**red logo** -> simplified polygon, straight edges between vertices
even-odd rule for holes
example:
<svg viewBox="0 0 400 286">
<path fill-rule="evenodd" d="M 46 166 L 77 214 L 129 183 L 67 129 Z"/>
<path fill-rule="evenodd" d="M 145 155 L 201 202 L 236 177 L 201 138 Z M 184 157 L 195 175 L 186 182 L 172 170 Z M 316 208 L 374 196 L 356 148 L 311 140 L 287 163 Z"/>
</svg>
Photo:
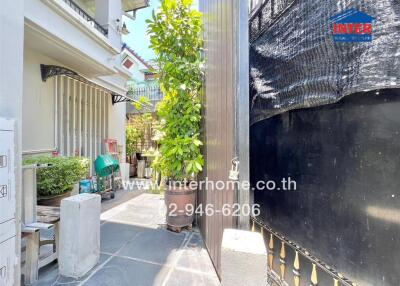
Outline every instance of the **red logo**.
<svg viewBox="0 0 400 286">
<path fill-rule="evenodd" d="M 363 12 L 361 12 L 355 9 L 349 9 L 345 11 L 336 15 L 331 18 L 332 24 L 333 33 L 333 37 L 335 42 L 371 42 L 372 40 L 373 25 L 374 17 L 371 16 Z"/>
</svg>

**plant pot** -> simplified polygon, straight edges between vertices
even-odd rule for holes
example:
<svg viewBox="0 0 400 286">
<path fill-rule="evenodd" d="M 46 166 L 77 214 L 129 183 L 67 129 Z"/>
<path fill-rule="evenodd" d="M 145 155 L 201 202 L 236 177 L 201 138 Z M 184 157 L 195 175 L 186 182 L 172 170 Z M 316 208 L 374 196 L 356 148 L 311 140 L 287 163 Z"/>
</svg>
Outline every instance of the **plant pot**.
<svg viewBox="0 0 400 286">
<path fill-rule="evenodd" d="M 137 165 L 135 164 L 130 164 L 130 177 L 132 177 L 136 176 L 137 170 Z"/>
<path fill-rule="evenodd" d="M 70 191 L 60 195 L 43 197 L 38 197 L 37 202 L 38 205 L 47 206 L 60 207 L 61 201 L 62 199 L 70 197 L 72 193 L 72 191 Z"/>
<path fill-rule="evenodd" d="M 80 184 L 79 182 L 75 184 L 70 194 L 70 196 L 78 195 L 80 192 Z"/>
<path fill-rule="evenodd" d="M 146 163 L 145 160 L 139 160 L 138 162 L 137 173 L 137 177 L 140 178 L 144 178 L 145 172 L 145 167 Z"/>
<path fill-rule="evenodd" d="M 191 215 L 187 211 L 187 205 L 193 205 L 193 209 L 195 209 L 196 195 L 196 191 L 187 187 L 189 186 L 176 187 L 168 185 L 165 192 L 165 201 L 167 208 L 166 221 L 168 226 L 171 227 L 180 228 L 192 225 L 194 218 L 194 211 Z"/>
<path fill-rule="evenodd" d="M 145 168 L 145 178 L 149 178 L 148 179 L 152 178 L 153 170 L 152 168 Z"/>
</svg>

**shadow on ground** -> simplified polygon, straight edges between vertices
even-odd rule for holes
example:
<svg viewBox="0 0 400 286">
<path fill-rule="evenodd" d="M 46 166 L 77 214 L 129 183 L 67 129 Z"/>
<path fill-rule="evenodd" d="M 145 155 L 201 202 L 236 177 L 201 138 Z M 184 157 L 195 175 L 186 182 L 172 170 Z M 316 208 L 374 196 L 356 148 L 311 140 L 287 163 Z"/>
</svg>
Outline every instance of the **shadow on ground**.
<svg viewBox="0 0 400 286">
<path fill-rule="evenodd" d="M 159 286 L 185 286 L 200 285 L 208 286 L 219 285 L 219 281 L 200 234 L 196 228 L 191 232 L 173 233 L 165 229 L 164 213 L 165 209 L 163 198 L 159 195 L 143 194 L 103 213 L 101 229 L 101 255 L 99 264 L 85 276 L 77 280 L 60 276 L 58 272 L 58 267 L 56 262 L 40 270 L 39 280 L 35 285 L 45 286 L 50 285 L 67 285 L 126 286 Z"/>
</svg>

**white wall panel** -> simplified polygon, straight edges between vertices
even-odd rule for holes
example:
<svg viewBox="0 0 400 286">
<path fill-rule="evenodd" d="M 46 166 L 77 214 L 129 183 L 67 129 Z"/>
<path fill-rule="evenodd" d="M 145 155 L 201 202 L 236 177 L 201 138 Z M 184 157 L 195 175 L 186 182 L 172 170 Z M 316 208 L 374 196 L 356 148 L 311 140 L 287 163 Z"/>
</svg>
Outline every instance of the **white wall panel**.
<svg viewBox="0 0 400 286">
<path fill-rule="evenodd" d="M 57 91 L 55 96 L 57 105 L 57 119 L 59 150 L 61 155 L 69 156 L 80 155 L 94 159 L 102 153 L 102 147 L 104 139 L 107 138 L 108 110 L 111 99 L 111 95 L 105 91 L 82 82 L 63 76 L 59 76 L 55 79 L 56 83 Z"/>
<path fill-rule="evenodd" d="M 0 283 L 1 286 L 14 286 L 14 273 L 15 260 L 14 247 L 16 242 L 16 238 L 14 237 L 2 242 L 0 242 Z"/>
<path fill-rule="evenodd" d="M 4 131 L 3 127 L 0 124 L 0 224 L 10 220 L 15 219 L 16 207 L 15 185 L 14 166 L 14 154 L 13 152 L 15 147 L 14 136 L 14 131 Z"/>
<path fill-rule="evenodd" d="M 22 134 L 22 139 L 23 151 L 50 149 L 54 149 L 55 123 L 54 119 L 55 107 L 55 78 L 51 78 L 45 82 L 42 81 L 40 71 L 40 63 L 55 63 L 48 58 L 29 49 L 25 49 L 24 62 L 24 81 L 23 79 L 24 92 L 22 106 L 22 127 L 24 131 Z"/>
<path fill-rule="evenodd" d="M 82 156 L 83 147 L 82 146 L 83 129 L 82 126 L 82 105 L 83 87 L 83 83 L 79 83 L 79 89 L 77 101 L 78 105 L 78 109 L 77 114 L 78 112 L 78 122 L 77 126 L 78 136 L 78 144 L 77 142 L 78 148 L 78 155 L 81 156 Z"/>
</svg>

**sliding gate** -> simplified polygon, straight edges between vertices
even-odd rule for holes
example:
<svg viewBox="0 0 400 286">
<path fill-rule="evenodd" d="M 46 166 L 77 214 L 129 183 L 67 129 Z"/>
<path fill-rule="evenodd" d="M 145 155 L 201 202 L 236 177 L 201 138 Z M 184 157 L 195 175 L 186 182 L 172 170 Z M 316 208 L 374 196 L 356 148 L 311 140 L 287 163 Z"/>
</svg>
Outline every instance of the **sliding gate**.
<svg viewBox="0 0 400 286">
<path fill-rule="evenodd" d="M 249 136 L 248 89 L 248 17 L 246 0 L 200 0 L 200 9 L 204 14 L 204 27 L 206 71 L 204 94 L 204 134 L 206 163 L 204 169 L 203 179 L 207 178 L 212 181 L 227 181 L 229 171 L 232 166 L 233 158 L 239 161 L 240 180 L 248 180 L 249 169 L 248 140 Z M 220 264 L 222 235 L 225 228 L 248 227 L 249 223 L 249 217 L 240 217 L 224 216 L 220 211 L 224 205 L 232 205 L 237 202 L 244 204 L 249 204 L 249 193 L 245 190 L 235 190 L 230 187 L 223 190 L 215 190 L 209 189 L 199 192 L 199 202 L 204 208 L 208 205 L 216 211 L 212 216 L 202 215 L 200 219 L 201 230 L 214 265 L 220 274 Z"/>
</svg>

